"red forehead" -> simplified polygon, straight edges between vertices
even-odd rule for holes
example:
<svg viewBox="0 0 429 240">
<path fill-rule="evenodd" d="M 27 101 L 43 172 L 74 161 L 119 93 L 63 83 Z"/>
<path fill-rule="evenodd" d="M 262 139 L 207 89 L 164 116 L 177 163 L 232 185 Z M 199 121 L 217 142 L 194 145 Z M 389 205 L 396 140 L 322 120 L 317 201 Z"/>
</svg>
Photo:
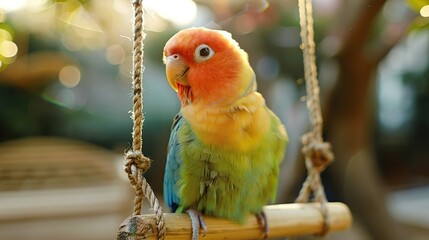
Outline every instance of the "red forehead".
<svg viewBox="0 0 429 240">
<path fill-rule="evenodd" d="M 164 50 L 164 55 L 167 56 L 174 54 L 178 54 L 185 58 L 188 61 L 193 61 L 193 55 L 196 47 L 202 44 L 205 44 L 211 47 L 215 52 L 219 52 L 223 51 L 227 49 L 231 46 L 231 40 L 225 34 L 220 31 L 203 28 L 190 28 L 179 32 L 171 38 L 166 44 Z"/>
</svg>

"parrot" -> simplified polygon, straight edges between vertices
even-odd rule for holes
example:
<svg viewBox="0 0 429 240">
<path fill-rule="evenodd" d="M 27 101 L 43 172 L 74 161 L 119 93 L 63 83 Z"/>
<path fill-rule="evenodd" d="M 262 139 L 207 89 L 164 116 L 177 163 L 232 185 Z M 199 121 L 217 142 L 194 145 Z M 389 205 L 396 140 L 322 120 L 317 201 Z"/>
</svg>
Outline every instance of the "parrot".
<svg viewBox="0 0 429 240">
<path fill-rule="evenodd" d="M 257 90 L 255 73 L 250 65 L 247 54 L 232 37 L 232 33 L 222 30 L 214 30 L 203 27 L 192 27 L 178 32 L 166 42 L 163 52 L 163 61 L 166 67 L 166 76 L 170 85 L 177 93 L 181 106 L 179 113 L 174 118 L 169 141 L 163 186 L 165 204 L 171 208 L 172 212 L 181 213 L 187 212 L 197 223 L 193 220 L 193 239 L 198 239 L 198 232 L 202 227 L 205 235 L 207 231 L 203 215 L 228 219 L 243 224 L 250 214 L 255 215 L 263 226 L 266 237 L 268 233 L 266 217 L 263 211 L 263 206 L 275 200 L 280 166 L 285 153 L 288 140 L 286 129 L 279 119 L 267 106 L 263 97 Z"/>
</svg>

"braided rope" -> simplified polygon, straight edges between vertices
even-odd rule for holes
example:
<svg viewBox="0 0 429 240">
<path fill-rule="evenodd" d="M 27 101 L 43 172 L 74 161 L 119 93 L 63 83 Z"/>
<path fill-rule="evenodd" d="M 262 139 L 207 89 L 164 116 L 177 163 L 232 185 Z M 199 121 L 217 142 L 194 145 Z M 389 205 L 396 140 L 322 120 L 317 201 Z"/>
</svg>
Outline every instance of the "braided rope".
<svg viewBox="0 0 429 240">
<path fill-rule="evenodd" d="M 304 67 L 307 96 L 307 107 L 309 111 L 312 130 L 303 136 L 301 140 L 303 145 L 302 151 L 304 155 L 308 175 L 295 202 L 308 202 L 311 193 L 313 192 L 315 201 L 320 203 L 320 209 L 323 219 L 322 231 L 317 235 L 324 236 L 329 230 L 330 220 L 326 205 L 327 201 L 323 186 L 321 182 L 320 173 L 332 162 L 334 157 L 329 143 L 324 142 L 322 137 L 323 121 L 321 111 L 319 95 L 320 90 L 318 85 L 316 61 L 312 11 L 312 4 L 311 0 L 299 0 L 299 11 L 302 43 L 301 47 L 303 51 Z"/>
<path fill-rule="evenodd" d="M 162 209 L 152 189 L 145 179 L 144 174 L 150 167 L 151 163 L 150 159 L 143 155 L 142 150 L 142 133 L 144 117 L 143 112 L 142 74 L 144 70 L 143 59 L 144 50 L 143 52 L 143 43 L 145 37 L 143 24 L 144 14 L 142 6 L 142 0 L 132 0 L 134 12 L 133 53 L 133 109 L 131 118 L 133 119 L 133 139 L 132 148 L 125 153 L 125 157 L 127 161 L 125 165 L 125 172 L 127 173 L 130 183 L 135 190 L 135 194 L 133 215 L 137 215 L 141 214 L 143 199 L 143 195 L 147 198 L 155 214 L 158 231 L 158 239 L 164 239 L 166 230 L 165 229 L 165 223 Z"/>
</svg>

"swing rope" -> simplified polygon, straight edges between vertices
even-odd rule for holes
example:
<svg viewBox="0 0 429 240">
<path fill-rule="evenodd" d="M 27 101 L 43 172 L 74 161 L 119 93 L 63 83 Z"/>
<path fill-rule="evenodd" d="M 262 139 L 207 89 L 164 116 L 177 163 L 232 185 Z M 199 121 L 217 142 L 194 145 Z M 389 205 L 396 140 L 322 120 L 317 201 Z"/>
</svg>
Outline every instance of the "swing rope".
<svg viewBox="0 0 429 240">
<path fill-rule="evenodd" d="M 321 180 L 320 173 L 333 161 L 334 156 L 331 150 L 331 146 L 328 142 L 323 142 L 322 134 L 323 124 L 319 95 L 319 88 L 317 76 L 317 71 L 315 53 L 315 48 L 312 9 L 312 4 L 311 0 L 298 0 L 299 11 L 302 45 L 305 77 L 307 96 L 306 101 L 309 112 L 312 130 L 304 135 L 301 140 L 303 145 L 302 149 L 305 159 L 305 163 L 308 175 L 300 191 L 296 201 L 300 203 L 308 202 L 311 192 L 314 196 L 314 201 L 320 203 L 320 209 L 323 219 L 322 231 L 318 235 L 323 236 L 330 230 L 330 221 L 327 206 L 327 200 Z"/>
<path fill-rule="evenodd" d="M 301 140 L 303 144 L 302 151 L 304 155 L 308 175 L 295 202 L 303 203 L 308 202 L 311 193 L 313 193 L 315 201 L 320 203 L 320 209 L 323 219 L 323 224 L 322 231 L 318 234 L 323 236 L 330 230 L 330 222 L 327 205 L 327 201 L 323 186 L 321 182 L 320 173 L 332 162 L 334 157 L 329 143 L 323 141 L 322 134 L 323 124 L 319 96 L 319 89 L 317 77 L 317 70 L 315 60 L 315 49 L 312 10 L 312 4 L 311 0 L 299 0 L 299 11 L 302 43 L 301 47 L 303 51 L 305 77 L 307 96 L 307 106 L 309 112 L 312 130 L 304 135 Z M 151 163 L 150 159 L 143 155 L 142 150 L 142 131 L 144 118 L 143 109 L 142 74 L 144 70 L 143 59 L 143 41 L 146 35 L 144 34 L 142 0 L 131 0 L 133 5 L 134 13 L 133 54 L 133 109 L 131 118 L 133 119 L 133 141 L 132 146 L 125 154 L 126 161 L 125 170 L 128 176 L 130 183 L 135 190 L 135 194 L 133 216 L 140 215 L 142 207 L 143 195 L 147 198 L 155 214 L 155 220 L 157 228 L 157 235 L 158 239 L 164 239 L 166 232 L 165 222 L 162 209 L 152 189 L 145 179 L 144 174 L 150 167 Z"/>
<path fill-rule="evenodd" d="M 143 42 L 146 36 L 144 32 L 143 19 L 144 14 L 142 6 L 142 0 L 132 0 L 133 10 L 134 10 L 133 39 L 133 108 L 131 117 L 133 120 L 133 130 L 132 134 L 133 140 L 132 147 L 124 154 L 127 161 L 125 165 L 125 172 L 127 173 L 130 183 L 135 190 L 135 194 L 133 215 L 140 215 L 143 201 L 143 195 L 147 198 L 155 214 L 156 222 L 158 230 L 158 239 L 164 239 L 166 230 L 165 229 L 165 222 L 162 209 L 153 191 L 143 175 L 151 167 L 151 160 L 142 154 L 142 133 L 144 117 L 143 112 L 143 100 L 142 75 L 144 70 L 143 57 L 144 52 L 143 49 L 144 47 Z"/>
</svg>

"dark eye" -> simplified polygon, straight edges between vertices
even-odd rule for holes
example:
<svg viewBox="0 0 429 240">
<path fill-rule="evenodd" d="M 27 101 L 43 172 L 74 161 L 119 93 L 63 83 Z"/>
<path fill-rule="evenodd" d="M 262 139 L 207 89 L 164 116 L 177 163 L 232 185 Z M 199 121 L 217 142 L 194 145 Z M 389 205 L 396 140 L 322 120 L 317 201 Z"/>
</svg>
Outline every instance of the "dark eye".
<svg viewBox="0 0 429 240">
<path fill-rule="evenodd" d="M 195 49 L 194 56 L 194 60 L 197 62 L 202 62 L 207 60 L 211 58 L 215 53 L 209 46 L 205 44 L 201 44 Z"/>
<path fill-rule="evenodd" d="M 205 47 L 199 50 L 201 51 L 199 52 L 200 56 L 205 57 L 209 56 L 210 54 L 210 49 L 207 47 Z"/>
</svg>

